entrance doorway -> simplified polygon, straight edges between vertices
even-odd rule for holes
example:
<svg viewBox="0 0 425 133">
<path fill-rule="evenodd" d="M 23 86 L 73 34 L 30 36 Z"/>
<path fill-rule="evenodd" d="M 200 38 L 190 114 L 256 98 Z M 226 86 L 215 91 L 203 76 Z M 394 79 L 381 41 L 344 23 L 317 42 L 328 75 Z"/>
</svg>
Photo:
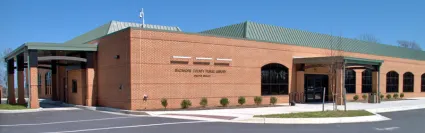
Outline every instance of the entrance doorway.
<svg viewBox="0 0 425 133">
<path fill-rule="evenodd" d="M 325 92 L 329 92 L 328 91 L 328 76 L 326 75 L 310 74 L 306 74 L 305 77 L 305 91 L 304 89 L 305 95 L 305 101 L 306 103 L 317 102 L 322 102 L 324 97 L 326 102 L 327 100 L 328 102 L 328 98 L 327 96 L 323 97 L 323 92 L 325 87 Z M 326 93 L 325 93 L 325 95 L 329 95 Z"/>
</svg>

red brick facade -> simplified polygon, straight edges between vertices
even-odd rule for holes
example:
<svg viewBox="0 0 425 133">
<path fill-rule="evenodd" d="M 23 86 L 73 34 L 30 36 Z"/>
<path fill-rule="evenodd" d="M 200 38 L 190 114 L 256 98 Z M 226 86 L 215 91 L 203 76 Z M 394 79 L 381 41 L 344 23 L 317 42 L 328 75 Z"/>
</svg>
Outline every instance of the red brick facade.
<svg viewBox="0 0 425 133">
<path fill-rule="evenodd" d="M 218 106 L 220 98 L 225 97 L 229 98 L 231 105 L 236 105 L 238 96 L 246 97 L 247 104 L 254 104 L 253 97 L 261 95 L 261 67 L 270 63 L 277 63 L 286 66 L 289 71 L 289 93 L 302 91 L 304 82 L 300 76 L 304 74 L 327 74 L 327 70 L 323 68 L 309 69 L 302 73 L 296 73 L 293 57 L 315 57 L 328 56 L 329 50 L 316 48 L 237 39 L 174 32 L 156 31 L 128 28 L 98 39 L 98 49 L 95 68 L 93 73 L 94 79 L 92 85 L 95 88 L 92 95 L 95 105 L 134 110 L 147 109 L 158 109 L 162 107 L 160 102 L 161 98 L 167 98 L 169 103 L 168 108 L 179 108 L 181 100 L 186 99 L 192 100 L 192 106 L 197 107 L 201 98 L 206 97 L 210 106 Z M 408 71 L 414 73 L 414 92 L 405 92 L 406 97 L 425 97 L 425 92 L 421 92 L 421 76 L 425 71 L 422 67 L 425 61 L 414 60 L 346 52 L 341 55 L 361 58 L 383 60 L 380 75 L 380 92 L 386 95 L 386 72 L 395 71 L 399 73 L 399 93 L 403 93 L 403 74 Z M 75 104 L 85 104 L 86 91 L 80 87 L 87 87 L 80 70 L 67 71 L 68 77 L 68 92 L 70 92 L 71 79 L 76 79 L 79 83 L 78 93 L 68 93 L 68 102 Z M 356 95 L 361 95 L 361 70 L 356 70 Z M 64 69 L 59 68 L 58 88 L 63 86 Z M 287 103 L 290 95 L 276 95 L 279 103 Z M 263 103 L 268 104 L 270 96 L 263 96 Z M 218 58 L 232 59 L 230 61 L 217 61 Z M 195 57 L 203 57 L 212 60 L 199 60 Z M 191 57 L 190 59 L 182 58 L 173 58 L 173 56 Z M 348 94 L 346 98 L 351 99 L 355 94 Z M 143 100 L 145 94 L 149 97 L 147 101 Z M 229 63 L 229 65 L 217 65 L 221 63 Z M 186 69 L 192 72 L 180 72 Z M 61 88 L 57 93 L 62 94 Z M 188 64 L 181 64 L 181 62 L 188 62 Z M 195 69 L 203 71 L 197 73 Z M 58 97 L 63 100 L 63 95 Z"/>
</svg>

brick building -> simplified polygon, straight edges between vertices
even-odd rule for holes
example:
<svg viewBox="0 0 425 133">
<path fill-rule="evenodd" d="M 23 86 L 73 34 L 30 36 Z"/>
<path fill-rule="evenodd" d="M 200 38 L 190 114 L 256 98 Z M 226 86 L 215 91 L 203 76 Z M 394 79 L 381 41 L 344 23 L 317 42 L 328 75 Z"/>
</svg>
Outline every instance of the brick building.
<svg viewBox="0 0 425 133">
<path fill-rule="evenodd" d="M 324 99 L 328 101 L 336 100 L 341 105 L 344 91 L 348 100 L 352 99 L 354 95 L 377 93 L 383 94 L 404 93 L 406 97 L 425 97 L 425 71 L 422 67 L 425 63 L 425 52 L 421 51 L 316 33 L 251 22 L 245 22 L 204 31 L 197 33 L 189 33 L 181 31 L 179 27 L 164 26 L 113 21 L 63 43 L 26 43 L 4 58 L 8 62 L 9 86 L 9 91 L 14 91 L 13 76 L 17 69 L 18 83 L 18 101 L 13 95 L 9 95 L 9 102 L 15 102 L 24 103 L 23 97 L 24 77 L 26 77 L 30 93 L 30 108 L 39 108 L 38 98 L 45 98 L 74 104 L 90 106 L 104 106 L 132 110 L 155 109 L 162 108 L 160 102 L 161 98 L 167 98 L 169 102 L 169 108 L 179 108 L 181 100 L 186 99 L 192 100 L 193 106 L 197 106 L 202 97 L 208 98 L 210 106 L 218 106 L 220 98 L 225 97 L 229 98 L 231 105 L 236 105 L 238 96 L 243 96 L 247 98 L 247 104 L 253 104 L 253 96 L 263 96 L 263 103 L 268 103 L 270 96 L 278 97 L 278 103 L 299 102 L 318 102 Z M 339 64 L 332 68 L 332 64 Z M 332 97 L 331 92 L 337 96 Z"/>
</svg>

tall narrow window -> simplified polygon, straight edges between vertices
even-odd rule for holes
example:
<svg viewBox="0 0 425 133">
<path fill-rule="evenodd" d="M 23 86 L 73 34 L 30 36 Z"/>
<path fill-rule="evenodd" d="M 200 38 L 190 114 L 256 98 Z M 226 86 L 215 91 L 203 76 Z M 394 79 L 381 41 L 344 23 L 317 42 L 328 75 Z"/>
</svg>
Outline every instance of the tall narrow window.
<svg viewBox="0 0 425 133">
<path fill-rule="evenodd" d="M 414 92 L 414 76 L 411 72 L 407 72 L 403 74 L 403 92 Z"/>
<path fill-rule="evenodd" d="M 44 85 L 45 89 L 45 95 L 49 94 L 48 93 L 48 89 L 49 91 L 48 86 L 48 73 L 45 73 L 45 81 Z"/>
<path fill-rule="evenodd" d="M 288 94 L 288 68 L 283 65 L 275 63 L 271 63 L 266 65 L 261 68 L 261 95 L 284 95 Z"/>
<path fill-rule="evenodd" d="M 371 93 L 372 91 L 372 71 L 369 69 L 367 69 L 363 71 L 362 74 L 362 93 Z"/>
<path fill-rule="evenodd" d="M 391 71 L 387 73 L 386 76 L 387 80 L 385 81 L 387 81 L 386 86 L 386 92 L 398 92 L 399 81 L 398 77 L 399 79 L 399 75 L 398 73 L 394 71 Z"/>
<path fill-rule="evenodd" d="M 77 93 L 77 80 L 72 80 L 72 93 Z"/>
<path fill-rule="evenodd" d="M 425 73 L 421 75 L 421 92 L 425 92 Z"/>
<path fill-rule="evenodd" d="M 42 90 L 41 86 L 42 80 L 41 75 L 42 74 L 38 73 L 38 79 L 37 77 L 38 83 L 38 94 L 41 95 L 41 88 Z"/>
<path fill-rule="evenodd" d="M 356 93 L 356 75 L 354 70 L 350 69 L 346 69 L 345 72 L 345 83 L 346 93 Z"/>
</svg>

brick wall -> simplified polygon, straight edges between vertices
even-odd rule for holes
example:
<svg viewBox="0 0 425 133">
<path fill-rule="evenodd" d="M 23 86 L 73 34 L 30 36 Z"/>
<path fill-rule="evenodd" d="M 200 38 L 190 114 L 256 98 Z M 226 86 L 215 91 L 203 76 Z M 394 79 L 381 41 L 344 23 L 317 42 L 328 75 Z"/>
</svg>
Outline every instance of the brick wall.
<svg viewBox="0 0 425 133">
<path fill-rule="evenodd" d="M 218 105 L 219 98 L 224 97 L 229 97 L 232 104 L 236 104 L 236 97 L 241 96 L 251 97 L 260 95 L 261 85 L 260 77 L 261 67 L 269 63 L 279 63 L 287 67 L 290 72 L 294 72 L 292 61 L 293 56 L 302 57 L 311 57 L 328 56 L 329 50 L 314 48 L 252 41 L 208 36 L 202 36 L 194 34 L 176 33 L 131 29 L 130 57 L 131 69 L 131 109 L 161 108 L 160 101 L 161 98 L 168 98 L 170 103 L 171 108 L 177 108 L 182 99 L 191 99 L 194 106 L 198 106 L 200 97 L 208 97 L 212 106 Z M 386 73 L 391 70 L 395 70 L 401 75 L 409 70 L 415 75 L 415 93 L 406 93 L 406 97 L 421 96 L 425 96 L 425 93 L 420 93 L 420 75 L 425 72 L 421 67 L 425 62 L 413 60 L 379 56 L 356 53 L 345 52 L 341 52 L 341 55 L 362 58 L 384 60 L 384 63 L 381 68 L 381 92 L 385 94 Z M 214 66 L 214 59 L 210 65 L 194 65 L 195 57 L 228 58 L 233 59 L 229 66 Z M 220 70 L 226 70 L 226 73 L 220 74 L 215 73 L 210 75 L 210 77 L 195 78 L 193 73 L 187 73 L 175 72 L 175 69 L 197 69 Z M 193 58 L 188 60 L 189 64 L 171 64 L 172 56 L 189 56 Z M 292 81 L 294 74 L 289 74 L 289 86 L 293 88 L 295 81 Z M 280 102 L 283 103 L 288 101 L 288 96 L 282 96 Z M 145 94 L 149 96 L 149 100 L 145 102 L 142 99 Z M 400 92 L 402 92 L 402 78 L 400 75 Z"/>
<path fill-rule="evenodd" d="M 129 49 L 130 40 L 129 36 L 130 34 L 128 30 L 124 30 L 102 38 L 98 41 L 97 64 L 95 71 L 97 78 L 97 87 L 99 88 L 97 92 L 97 104 L 100 106 L 104 106 L 113 107 L 117 108 L 130 109 L 130 88 L 131 90 L 130 81 L 130 47 Z M 117 60 L 116 56 L 120 56 Z"/>
<path fill-rule="evenodd" d="M 67 83 L 68 87 L 67 92 L 67 98 L 68 103 L 79 105 L 84 105 L 83 95 L 84 93 L 83 91 L 85 90 L 84 85 L 85 87 L 83 80 L 84 79 L 83 74 L 84 70 L 78 69 L 76 70 L 71 70 L 67 71 L 68 77 Z M 76 92 L 72 92 L 73 85 L 72 82 L 74 79 L 77 83 L 77 90 Z"/>
</svg>

